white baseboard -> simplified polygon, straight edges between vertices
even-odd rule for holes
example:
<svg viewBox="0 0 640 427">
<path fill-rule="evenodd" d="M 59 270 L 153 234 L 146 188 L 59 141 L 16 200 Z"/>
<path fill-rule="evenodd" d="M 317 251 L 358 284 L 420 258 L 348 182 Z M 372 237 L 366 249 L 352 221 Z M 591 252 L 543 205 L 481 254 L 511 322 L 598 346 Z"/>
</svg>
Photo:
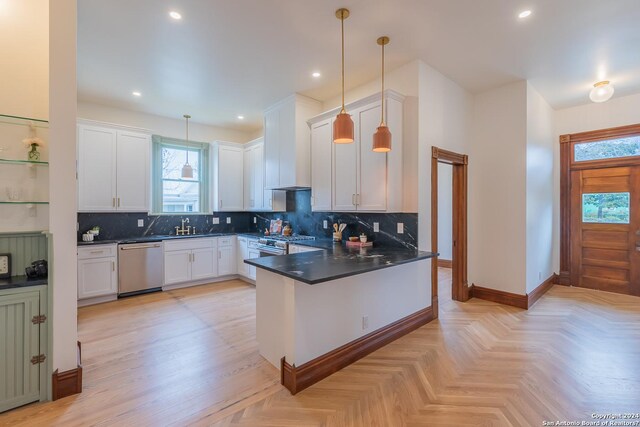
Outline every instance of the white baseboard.
<svg viewBox="0 0 640 427">
<path fill-rule="evenodd" d="M 83 307 L 102 303 L 109 302 L 117 300 L 117 294 L 111 294 L 113 295 L 108 295 L 78 300 L 77 305 L 79 307 Z"/>
</svg>

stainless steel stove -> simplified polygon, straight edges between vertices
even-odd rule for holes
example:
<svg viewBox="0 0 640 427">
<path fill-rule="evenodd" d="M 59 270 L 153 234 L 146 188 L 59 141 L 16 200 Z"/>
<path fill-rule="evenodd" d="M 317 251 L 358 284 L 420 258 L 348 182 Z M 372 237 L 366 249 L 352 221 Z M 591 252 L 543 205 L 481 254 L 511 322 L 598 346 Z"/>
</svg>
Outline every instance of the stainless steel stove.
<svg viewBox="0 0 640 427">
<path fill-rule="evenodd" d="M 283 255 L 288 254 L 289 244 L 293 242 L 307 240 L 315 240 L 316 237 L 300 235 L 287 236 L 279 235 L 272 235 L 268 236 L 265 236 L 259 239 L 259 244 L 257 248 L 260 252 L 260 257 L 266 256 Z"/>
</svg>

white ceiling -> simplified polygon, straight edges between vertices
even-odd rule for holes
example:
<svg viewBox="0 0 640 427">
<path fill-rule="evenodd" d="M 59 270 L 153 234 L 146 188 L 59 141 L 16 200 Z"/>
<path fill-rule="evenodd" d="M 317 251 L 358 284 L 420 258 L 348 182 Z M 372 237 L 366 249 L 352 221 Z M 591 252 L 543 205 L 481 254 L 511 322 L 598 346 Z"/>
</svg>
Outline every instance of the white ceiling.
<svg viewBox="0 0 640 427">
<path fill-rule="evenodd" d="M 608 78 L 616 85 L 616 96 L 640 92 L 640 0 L 232 0 L 83 0 L 78 2 L 78 87 L 80 100 L 178 118 L 189 112 L 196 122 L 251 131 L 261 127 L 263 108 L 295 91 L 323 100 L 335 97 L 340 91 L 340 24 L 334 15 L 335 9 L 346 5 L 353 15 L 345 21 L 347 70 L 347 90 L 379 76 L 379 48 L 374 41 L 379 35 L 390 35 L 391 42 L 387 49 L 387 68 L 392 69 L 414 59 L 421 59 L 472 92 L 479 92 L 520 79 L 529 79 L 555 109 L 586 103 L 590 86 L 599 79 Z M 177 10 L 184 16 L 180 22 L 168 18 L 169 10 Z M 518 20 L 517 13 L 530 8 L 534 13 L 526 20 Z M 318 69 L 323 75 L 314 80 L 310 74 Z M 144 95 L 136 99 L 130 94 L 137 89 Z M 239 113 L 247 117 L 243 122 L 235 118 Z"/>
</svg>

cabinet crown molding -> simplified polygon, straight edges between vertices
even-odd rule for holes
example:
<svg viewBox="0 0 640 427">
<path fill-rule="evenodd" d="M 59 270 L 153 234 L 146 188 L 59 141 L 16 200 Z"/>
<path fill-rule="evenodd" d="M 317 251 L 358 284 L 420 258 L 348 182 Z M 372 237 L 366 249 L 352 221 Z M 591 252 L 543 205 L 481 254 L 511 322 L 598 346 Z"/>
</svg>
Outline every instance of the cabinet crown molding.
<svg viewBox="0 0 640 427">
<path fill-rule="evenodd" d="M 288 103 L 294 102 L 299 103 L 304 103 L 308 105 L 313 106 L 321 105 L 322 103 L 316 99 L 305 96 L 297 93 L 294 93 L 268 107 L 264 112 L 266 114 L 271 111 L 279 108 Z"/>
<path fill-rule="evenodd" d="M 81 118 L 77 118 L 77 125 L 84 125 L 102 127 L 106 127 L 114 129 L 132 132 L 136 132 L 150 135 L 154 132 L 148 129 L 118 124 L 87 119 Z"/>
<path fill-rule="evenodd" d="M 380 92 L 377 92 L 368 96 L 351 102 L 345 105 L 345 109 L 348 111 L 373 103 L 380 100 Z M 341 105 L 318 115 L 306 121 L 309 126 L 336 115 L 341 109 Z M 393 99 L 402 103 L 407 97 L 396 91 L 390 89 L 384 90 L 384 99 Z"/>
</svg>

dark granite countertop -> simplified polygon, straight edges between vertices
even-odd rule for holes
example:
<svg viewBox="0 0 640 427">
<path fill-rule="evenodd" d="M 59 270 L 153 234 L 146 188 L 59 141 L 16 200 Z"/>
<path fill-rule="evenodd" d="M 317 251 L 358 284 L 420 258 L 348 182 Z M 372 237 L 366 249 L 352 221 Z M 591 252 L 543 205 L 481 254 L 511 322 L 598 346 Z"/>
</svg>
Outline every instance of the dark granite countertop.
<svg viewBox="0 0 640 427">
<path fill-rule="evenodd" d="M 374 247 L 359 249 L 348 248 L 344 244 L 327 244 L 327 239 L 319 239 L 314 246 L 310 240 L 305 242 L 306 246 L 322 247 L 325 251 L 309 252 L 244 260 L 247 264 L 306 283 L 311 285 L 391 267 L 434 257 L 436 253 L 402 248 L 382 247 Z"/>
<path fill-rule="evenodd" d="M 8 279 L 0 279 L 0 290 L 7 289 L 28 287 L 44 285 L 48 285 L 48 278 L 35 278 L 31 279 L 26 276 L 14 276 Z"/>
<path fill-rule="evenodd" d="M 91 242 L 78 241 L 77 246 L 89 246 L 105 244 L 113 244 L 136 243 L 152 242 L 157 241 L 178 239 L 197 238 L 216 237 L 229 236 L 238 234 L 249 235 L 252 233 L 243 234 L 245 233 L 212 233 L 210 234 L 202 234 L 181 236 L 171 235 L 155 235 L 113 240 L 95 240 Z"/>
</svg>

